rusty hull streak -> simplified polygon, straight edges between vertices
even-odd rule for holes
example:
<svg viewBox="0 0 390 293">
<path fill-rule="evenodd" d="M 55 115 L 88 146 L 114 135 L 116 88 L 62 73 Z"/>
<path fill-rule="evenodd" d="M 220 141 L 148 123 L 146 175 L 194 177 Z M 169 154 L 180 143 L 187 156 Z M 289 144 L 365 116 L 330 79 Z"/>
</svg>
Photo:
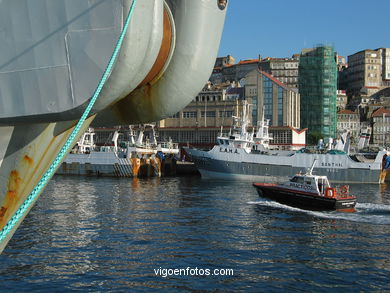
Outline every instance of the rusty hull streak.
<svg viewBox="0 0 390 293">
<path fill-rule="evenodd" d="M 163 71 L 172 49 L 173 35 L 173 25 L 166 7 L 164 7 L 163 22 L 163 36 L 162 41 L 158 55 L 154 64 L 149 72 L 142 82 L 136 87 L 135 92 L 140 91 L 139 93 L 142 97 L 142 100 L 137 100 L 131 99 L 131 95 L 129 95 L 115 104 L 112 108 L 113 113 L 116 117 L 118 121 L 118 124 L 127 124 L 128 117 L 134 117 L 134 119 L 144 122 L 149 121 L 151 117 L 141 117 L 138 113 L 133 111 L 135 105 L 153 110 L 151 95 L 151 85 L 156 82 L 161 78 Z"/>
<path fill-rule="evenodd" d="M 9 177 L 9 181 L 7 186 L 7 190 L 4 202 L 4 204 L 1 208 L 0 223 L 0 227 L 3 227 L 11 216 L 9 211 L 13 212 L 17 209 L 15 209 L 16 204 L 18 201 L 18 197 L 20 186 L 22 182 L 22 180 L 17 170 L 12 170 Z"/>
<path fill-rule="evenodd" d="M 70 128 L 55 137 L 51 135 L 56 124 L 54 123 L 49 125 L 35 141 L 31 144 L 29 146 L 30 153 L 22 156 L 20 160 L 20 164 L 18 168 L 10 172 L 6 195 L 3 204 L 0 209 L 0 229 L 2 229 L 23 202 L 28 195 L 42 177 L 58 153 L 60 149 L 65 143 L 74 127 Z M 95 117 L 95 114 L 87 119 L 81 131 L 84 131 Z M 51 136 L 52 137 L 48 143 L 44 138 Z M 36 163 L 34 163 L 34 157 L 37 158 Z M 31 149 L 37 149 L 34 151 Z"/>
<path fill-rule="evenodd" d="M 26 154 L 23 158 L 24 161 L 28 163 L 27 164 L 31 167 L 33 166 L 33 159 L 27 155 Z"/>
<path fill-rule="evenodd" d="M 167 61 L 170 52 L 172 47 L 172 24 L 167 11 L 167 9 L 164 5 L 163 24 L 163 36 L 161 46 L 158 55 L 154 64 L 148 74 L 140 84 L 138 88 L 152 82 L 159 74 L 162 70 Z"/>
</svg>

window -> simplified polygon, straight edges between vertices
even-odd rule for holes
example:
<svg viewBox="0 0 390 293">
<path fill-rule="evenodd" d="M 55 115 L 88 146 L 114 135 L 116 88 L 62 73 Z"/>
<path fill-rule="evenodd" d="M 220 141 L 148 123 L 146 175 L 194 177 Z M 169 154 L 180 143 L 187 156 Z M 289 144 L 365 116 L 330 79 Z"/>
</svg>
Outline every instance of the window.
<svg viewBox="0 0 390 293">
<path fill-rule="evenodd" d="M 283 125 L 283 89 L 282 87 L 278 87 L 278 125 Z"/>
<path fill-rule="evenodd" d="M 264 98 L 264 102 L 265 114 L 264 112 L 265 119 L 270 119 L 272 122 L 273 103 L 272 99 L 273 85 L 271 81 L 271 80 L 266 77 L 265 76 L 263 82 Z"/>
<path fill-rule="evenodd" d="M 206 117 L 216 117 L 216 115 L 215 111 L 201 111 L 201 117 L 205 117 L 206 114 Z"/>
<path fill-rule="evenodd" d="M 301 177 L 294 177 L 289 181 L 293 182 L 302 183 L 304 182 L 304 179 Z"/>
<path fill-rule="evenodd" d="M 197 118 L 197 113 L 196 111 L 193 111 L 189 112 L 183 112 L 183 118 Z"/>
<path fill-rule="evenodd" d="M 232 117 L 233 115 L 233 111 L 219 111 L 219 115 L 220 119 L 222 117 Z"/>
</svg>

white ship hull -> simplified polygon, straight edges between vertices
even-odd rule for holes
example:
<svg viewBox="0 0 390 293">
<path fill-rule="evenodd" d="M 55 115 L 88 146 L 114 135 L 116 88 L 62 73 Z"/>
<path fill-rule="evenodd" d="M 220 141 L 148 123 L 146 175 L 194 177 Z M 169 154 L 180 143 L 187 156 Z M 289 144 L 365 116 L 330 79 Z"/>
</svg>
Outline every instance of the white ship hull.
<svg viewBox="0 0 390 293">
<path fill-rule="evenodd" d="M 191 157 L 202 176 L 211 179 L 241 179 L 262 182 L 281 182 L 285 180 L 293 174 L 303 171 L 310 167 L 314 160 L 318 160 L 313 172 L 318 175 L 323 175 L 328 177 L 331 182 L 338 183 L 380 183 L 381 169 L 383 156 L 387 152 L 379 152 L 375 160 L 370 163 L 357 162 L 352 160 L 347 154 L 318 154 L 296 153 L 274 155 L 250 153 L 243 149 L 229 149 L 219 146 L 215 146 L 211 151 L 204 151 L 186 148 L 186 150 Z"/>
</svg>

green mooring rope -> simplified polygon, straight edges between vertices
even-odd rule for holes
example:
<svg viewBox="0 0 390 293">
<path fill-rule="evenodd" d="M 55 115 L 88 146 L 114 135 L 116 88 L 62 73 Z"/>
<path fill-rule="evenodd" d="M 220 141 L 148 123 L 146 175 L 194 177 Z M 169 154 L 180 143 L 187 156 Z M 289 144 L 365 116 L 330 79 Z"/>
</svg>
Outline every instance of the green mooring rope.
<svg viewBox="0 0 390 293">
<path fill-rule="evenodd" d="M 0 243 L 4 240 L 25 214 L 28 209 L 32 204 L 47 183 L 53 175 L 58 166 L 68 151 L 71 146 L 73 146 L 75 138 L 77 137 L 81 128 L 90 112 L 110 74 L 113 66 L 123 42 L 126 33 L 132 16 L 136 1 L 134 0 L 133 1 L 126 19 L 121 33 L 109 62 L 95 91 L 93 96 L 83 114 L 78 122 L 64 145 L 61 149 L 59 153 L 41 179 L 23 203 L 0 232 Z"/>
</svg>

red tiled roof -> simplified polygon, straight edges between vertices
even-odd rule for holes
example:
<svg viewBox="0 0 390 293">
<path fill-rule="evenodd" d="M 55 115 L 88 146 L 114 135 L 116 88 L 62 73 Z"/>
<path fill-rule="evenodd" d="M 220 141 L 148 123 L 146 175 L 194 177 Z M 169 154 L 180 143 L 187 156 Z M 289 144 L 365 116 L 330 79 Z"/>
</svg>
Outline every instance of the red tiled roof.
<svg viewBox="0 0 390 293">
<path fill-rule="evenodd" d="M 258 63 L 259 61 L 259 59 L 250 59 L 248 60 L 240 60 L 238 64 L 243 64 Z"/>
<path fill-rule="evenodd" d="M 272 80 L 274 82 L 283 87 L 287 89 L 289 89 L 287 85 L 283 83 L 279 80 L 275 78 L 275 77 L 270 74 L 263 71 L 260 71 L 260 73 Z"/>
<path fill-rule="evenodd" d="M 378 109 L 374 112 L 373 111 L 372 117 L 380 117 L 384 115 L 382 114 L 390 114 L 390 110 L 384 109 L 383 107 Z"/>
<path fill-rule="evenodd" d="M 356 115 L 359 113 L 346 109 L 344 110 L 342 110 L 337 113 L 339 114 L 356 114 Z"/>
</svg>

